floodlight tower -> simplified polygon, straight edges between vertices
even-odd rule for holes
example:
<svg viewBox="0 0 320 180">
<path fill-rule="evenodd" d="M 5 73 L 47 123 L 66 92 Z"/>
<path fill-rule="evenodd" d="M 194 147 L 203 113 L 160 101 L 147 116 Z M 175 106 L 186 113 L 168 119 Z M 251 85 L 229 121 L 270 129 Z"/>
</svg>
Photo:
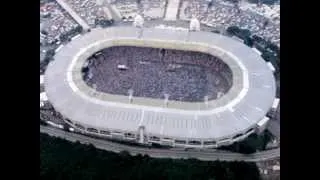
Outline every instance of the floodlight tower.
<svg viewBox="0 0 320 180">
<path fill-rule="evenodd" d="M 192 31 L 200 31 L 200 23 L 198 19 L 194 16 L 193 16 L 190 22 L 189 30 Z"/>
<path fill-rule="evenodd" d="M 139 14 L 137 14 L 134 19 L 133 24 L 133 26 L 138 28 L 140 29 L 139 33 L 138 38 L 141 38 L 143 31 L 143 27 L 144 21 L 143 17 Z"/>
<path fill-rule="evenodd" d="M 134 19 L 133 26 L 136 27 L 143 28 L 144 20 L 142 16 L 138 14 L 137 14 Z"/>
</svg>

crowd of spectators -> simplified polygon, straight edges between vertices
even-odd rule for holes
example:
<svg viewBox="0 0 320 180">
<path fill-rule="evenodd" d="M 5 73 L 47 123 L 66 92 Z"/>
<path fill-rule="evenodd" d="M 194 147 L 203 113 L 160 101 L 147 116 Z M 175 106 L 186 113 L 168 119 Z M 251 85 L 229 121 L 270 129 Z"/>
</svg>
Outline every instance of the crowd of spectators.
<svg viewBox="0 0 320 180">
<path fill-rule="evenodd" d="M 133 21 L 134 17 L 138 14 L 141 14 L 144 18 L 148 20 L 155 19 L 163 18 L 165 10 L 166 4 L 166 0 L 117 0 L 112 3 L 117 9 L 120 13 L 122 17 L 125 21 Z"/>
<path fill-rule="evenodd" d="M 210 55 L 197 52 L 190 52 L 175 50 L 169 50 L 150 48 L 128 47 L 123 46 L 121 47 L 112 47 L 104 50 L 89 58 L 87 65 L 83 69 L 84 80 L 92 87 L 99 91 L 114 94 L 129 95 L 129 90 L 133 90 L 133 96 L 144 97 L 159 98 L 164 99 L 167 93 L 170 100 L 187 101 L 203 101 L 206 95 L 209 100 L 216 99 L 219 93 L 226 93 L 232 85 L 232 73 L 227 65 L 217 58 Z M 119 65 L 126 67 L 125 69 L 118 69 Z"/>
<path fill-rule="evenodd" d="M 136 1 L 122 0 L 118 0 L 113 3 L 117 9 L 120 13 L 123 19 L 126 20 L 133 21 L 134 18 L 136 14 L 140 14 L 141 12 L 141 10 L 140 10 L 137 2 Z"/>
<path fill-rule="evenodd" d="M 40 3 L 40 45 L 52 44 L 58 41 L 59 41 L 60 35 L 68 32 L 73 30 L 74 28 L 78 27 L 78 24 L 71 18 L 67 12 L 63 9 L 54 1 L 44 3 Z"/>
<path fill-rule="evenodd" d="M 48 67 L 49 62 L 53 60 L 53 56 L 55 55 L 55 50 L 53 49 L 50 49 L 40 52 L 40 56 L 44 56 L 43 59 L 40 59 L 40 74 L 43 74 L 46 69 L 47 65 Z"/>
<path fill-rule="evenodd" d="M 95 19 L 100 19 L 105 16 L 105 15 L 102 9 L 97 5 L 96 0 L 65 0 L 65 2 L 69 4 L 72 9 L 91 27 L 95 27 Z"/>
<path fill-rule="evenodd" d="M 201 23 L 220 29 L 224 29 L 230 26 L 237 26 L 241 28 L 250 30 L 252 33 L 262 37 L 265 39 L 277 44 L 280 47 L 280 29 L 279 24 L 280 20 L 280 16 L 272 17 L 274 18 L 267 17 L 260 13 L 253 11 L 248 8 L 243 8 L 238 4 L 222 3 L 222 1 L 215 0 L 210 3 L 206 0 L 192 1 L 194 0 L 183 0 L 180 11 L 180 19 L 186 20 L 190 20 L 193 14 L 199 19 Z"/>
<path fill-rule="evenodd" d="M 239 3 L 234 3 L 238 1 L 216 0 L 199 0 L 195 1 L 191 0 L 181 0 L 179 12 L 179 18 L 183 20 L 190 20 L 194 14 L 200 21 L 202 23 L 215 28 L 216 29 L 225 29 L 231 26 L 237 26 L 241 28 L 250 30 L 252 34 L 260 36 L 267 40 L 280 46 L 280 30 L 279 25 L 280 21 L 279 10 L 279 5 L 266 5 L 264 4 L 259 6 L 242 1 Z M 109 13 L 103 12 L 107 9 L 107 5 L 115 7 L 115 10 L 119 12 L 124 21 L 132 21 L 137 14 L 141 14 L 145 20 L 159 19 L 163 19 L 167 2 L 166 0 L 123 0 L 105 1 L 103 5 L 99 6 L 95 0 L 65 0 L 76 13 L 92 27 L 101 26 L 106 27 L 112 24 L 109 20 L 113 17 L 105 17 L 111 15 L 109 10 Z M 41 25 L 44 33 L 43 32 L 40 38 L 42 40 L 46 37 L 49 42 L 54 42 L 54 40 L 58 38 L 60 34 L 64 34 L 77 26 L 77 24 L 60 8 L 56 2 L 53 1 L 48 3 L 43 4 L 40 9 L 42 19 L 46 18 L 52 19 L 48 26 L 44 21 Z M 47 34 L 48 37 L 42 35 Z"/>
<path fill-rule="evenodd" d="M 50 121 L 56 124 L 60 124 L 64 125 L 65 124 L 63 116 L 61 114 L 51 107 L 52 106 L 49 102 L 45 102 L 43 106 L 41 107 L 40 108 L 40 121 L 44 122 L 49 121 Z"/>
<path fill-rule="evenodd" d="M 260 37 L 256 35 L 251 35 L 251 32 L 247 29 L 242 29 L 238 27 L 234 26 L 229 26 L 226 31 L 229 36 L 235 36 L 243 40 L 243 43 L 250 47 L 254 47 L 255 48 L 262 53 L 261 54 L 261 55 L 264 60 L 271 63 L 274 66 L 275 70 L 275 76 L 276 80 L 279 80 L 280 71 L 280 48 L 276 45 L 275 44 Z"/>
<path fill-rule="evenodd" d="M 166 0 L 141 0 L 142 7 L 143 13 L 144 18 L 149 19 L 153 19 L 162 18 L 164 15 L 166 4 Z"/>
</svg>

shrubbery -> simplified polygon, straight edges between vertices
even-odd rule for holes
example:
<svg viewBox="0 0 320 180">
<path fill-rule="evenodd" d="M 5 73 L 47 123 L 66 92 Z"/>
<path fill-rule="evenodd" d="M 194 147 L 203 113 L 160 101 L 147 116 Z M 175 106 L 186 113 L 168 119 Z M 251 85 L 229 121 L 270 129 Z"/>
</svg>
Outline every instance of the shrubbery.
<svg viewBox="0 0 320 180">
<path fill-rule="evenodd" d="M 253 43 L 253 40 L 251 38 L 251 34 L 250 30 L 246 29 L 242 29 L 236 26 L 231 26 L 226 29 L 228 30 L 226 30 L 229 35 L 238 37 L 239 38 L 243 40 L 244 40 L 244 44 L 245 44 L 250 47 L 252 47 Z"/>
<path fill-rule="evenodd" d="M 279 2 L 279 0 L 248 0 L 248 2 L 256 4 L 260 3 L 263 4 L 271 5 L 277 2 Z"/>
<path fill-rule="evenodd" d="M 71 30 L 61 34 L 59 38 L 61 42 L 63 42 L 70 41 L 72 37 L 78 34 L 82 33 L 83 29 L 80 25 Z"/>
<path fill-rule="evenodd" d="M 55 55 L 55 49 L 51 49 L 47 50 L 44 58 L 43 61 L 40 61 L 40 73 L 45 71 L 46 68 L 49 63 L 49 62 L 53 60 L 53 56 Z"/>
<path fill-rule="evenodd" d="M 113 19 L 109 20 L 103 19 L 95 19 L 95 25 L 97 26 L 101 26 L 103 28 L 108 27 L 112 25 L 113 25 L 114 21 Z"/>
<path fill-rule="evenodd" d="M 271 42 L 266 40 L 259 36 L 255 35 L 251 35 L 250 31 L 246 29 L 242 29 L 236 26 L 231 26 L 226 29 L 229 36 L 235 36 L 243 40 L 246 45 L 250 47 L 254 47 L 259 50 L 262 54 L 262 58 L 267 61 L 272 63 L 276 70 L 277 71 L 279 71 L 280 67 L 280 48 L 276 45 Z"/>
<path fill-rule="evenodd" d="M 56 180 L 59 179 L 63 180 L 74 179 L 80 180 L 97 179 L 116 179 L 145 180 L 186 179 L 209 180 L 207 179 L 224 180 L 232 179 L 255 180 L 260 179 L 258 168 L 255 163 L 237 162 L 221 162 L 217 161 L 213 162 L 201 161 L 194 159 L 187 160 L 177 159 L 154 159 L 144 155 L 131 156 L 128 152 L 121 152 L 120 154 L 99 150 L 91 145 L 83 145 L 78 142 L 72 143 L 65 140 L 50 137 L 45 134 L 40 134 L 40 179 Z"/>
<path fill-rule="evenodd" d="M 265 130 L 262 134 L 258 135 L 254 133 L 255 134 L 252 134 L 248 137 L 242 141 L 238 142 L 236 142 L 233 144 L 232 145 L 219 147 L 219 149 L 223 150 L 227 150 L 240 153 L 249 154 L 254 153 L 257 151 L 262 151 L 266 149 L 266 145 L 273 139 L 273 135 L 267 130 Z"/>
</svg>

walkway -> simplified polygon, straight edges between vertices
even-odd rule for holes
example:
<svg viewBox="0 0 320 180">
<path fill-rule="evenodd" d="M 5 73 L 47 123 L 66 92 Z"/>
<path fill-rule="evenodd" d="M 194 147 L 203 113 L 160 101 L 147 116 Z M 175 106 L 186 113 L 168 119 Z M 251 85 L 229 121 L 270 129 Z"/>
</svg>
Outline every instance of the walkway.
<svg viewBox="0 0 320 180">
<path fill-rule="evenodd" d="M 180 0 L 168 0 L 168 4 L 166 12 L 165 19 L 163 20 L 174 21 L 177 19 L 178 8 L 179 9 Z"/>
</svg>

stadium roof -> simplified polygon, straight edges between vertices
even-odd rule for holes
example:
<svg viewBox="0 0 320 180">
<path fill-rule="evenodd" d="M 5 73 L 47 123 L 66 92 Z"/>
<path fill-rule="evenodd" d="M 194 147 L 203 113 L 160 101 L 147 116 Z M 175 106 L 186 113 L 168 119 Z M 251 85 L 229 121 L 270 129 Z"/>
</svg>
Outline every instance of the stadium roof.
<svg viewBox="0 0 320 180">
<path fill-rule="evenodd" d="M 257 126 L 258 122 L 262 120 L 271 107 L 275 96 L 275 81 L 272 73 L 263 59 L 250 48 L 235 40 L 221 35 L 208 32 L 185 32 L 161 29 L 126 27 L 114 27 L 106 29 L 96 29 L 72 41 L 61 49 L 55 56 L 55 60 L 50 63 L 47 69 L 45 77 L 45 83 L 47 95 L 54 107 L 64 116 L 87 127 L 93 127 L 98 129 L 136 132 L 140 126 L 144 126 L 147 134 L 165 137 L 203 139 L 221 139 L 239 134 Z M 84 83 L 81 76 L 81 68 L 87 57 L 100 50 L 113 45 L 130 45 L 171 48 L 183 50 L 192 50 L 211 53 L 227 63 L 233 72 L 233 87 L 220 99 L 209 101 L 207 107 L 205 103 L 197 103 L 170 101 L 168 107 L 163 106 L 163 100 L 133 97 L 133 103 L 130 104 L 127 96 L 115 95 L 97 92 Z"/>
</svg>

